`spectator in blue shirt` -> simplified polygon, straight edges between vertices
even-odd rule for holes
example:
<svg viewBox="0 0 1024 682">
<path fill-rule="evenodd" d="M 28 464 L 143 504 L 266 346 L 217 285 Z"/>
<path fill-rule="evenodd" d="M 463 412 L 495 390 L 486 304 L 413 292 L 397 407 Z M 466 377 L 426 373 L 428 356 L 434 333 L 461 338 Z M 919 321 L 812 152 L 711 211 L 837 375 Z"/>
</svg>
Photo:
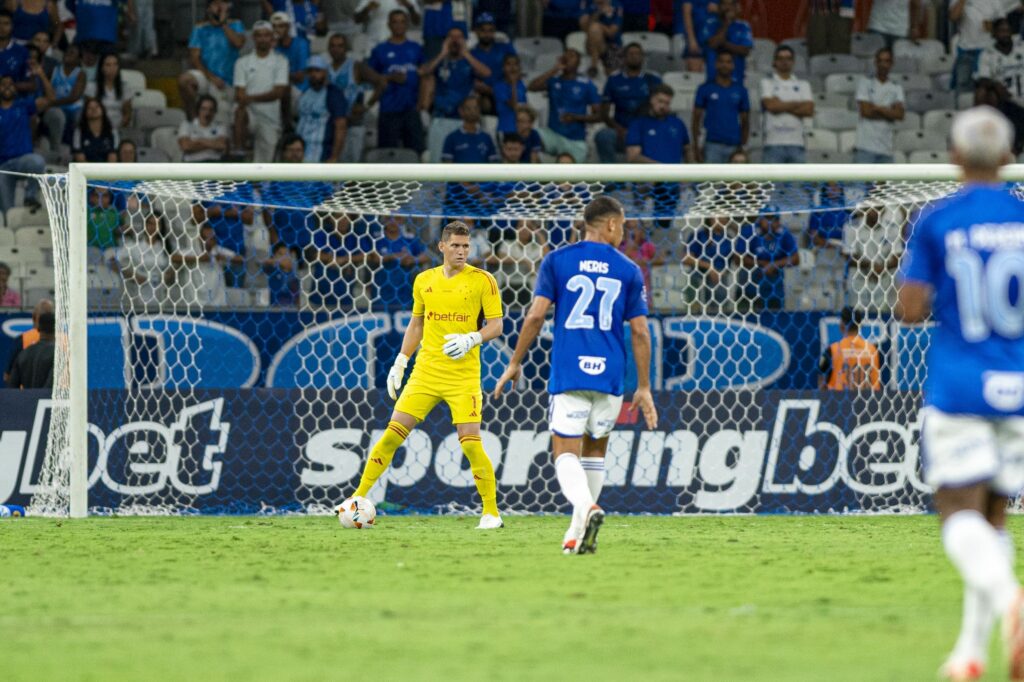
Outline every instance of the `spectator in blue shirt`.
<svg viewBox="0 0 1024 682">
<path fill-rule="evenodd" d="M 327 80 L 327 62 L 322 56 L 316 55 L 310 58 L 308 68 L 308 87 L 299 98 L 296 131 L 303 139 L 305 143 L 304 161 L 309 162 L 338 162 L 344 149 L 347 132 L 347 122 L 348 106 L 343 92 Z"/>
<path fill-rule="evenodd" d="M 730 52 L 720 51 L 716 58 L 716 78 L 699 86 L 696 94 L 692 122 L 692 128 L 697 135 L 703 123 L 706 133 L 703 149 L 698 145 L 695 154 L 697 162 L 716 163 L 728 163 L 730 155 L 737 149 L 745 146 L 749 136 L 749 113 L 750 107 L 748 93 L 742 82 L 733 79 L 734 58 Z"/>
<path fill-rule="evenodd" d="M 510 55 L 516 55 L 516 50 L 510 42 L 500 42 L 495 39 L 497 31 L 494 18 L 491 14 L 485 13 L 477 16 L 475 20 L 474 29 L 477 39 L 477 44 L 471 51 L 474 57 L 489 68 L 491 75 L 483 79 L 478 79 L 475 85 L 476 91 L 483 97 L 482 104 L 486 113 L 495 113 L 493 88 L 502 80 L 504 60 Z"/>
<path fill-rule="evenodd" d="M 621 45 L 623 16 L 621 4 L 616 0 L 594 0 L 580 21 L 581 28 L 586 34 L 586 50 L 590 59 L 587 75 L 592 78 L 598 77 L 600 63 L 605 69 L 606 73 L 610 71 L 615 49 Z"/>
<path fill-rule="evenodd" d="M 521 161 L 525 163 L 540 163 L 539 153 L 544 148 L 539 134 L 535 127 L 538 113 L 526 104 L 517 106 L 516 113 L 516 132 L 523 143 L 523 151 Z"/>
<path fill-rule="evenodd" d="M 696 231 L 687 246 L 687 251 L 682 261 L 683 265 L 692 268 L 698 276 L 700 293 L 705 302 L 721 305 L 729 300 L 730 289 L 728 278 L 730 265 L 737 259 L 732 237 L 726 229 L 729 221 L 727 217 L 707 217 L 705 225 Z"/>
<path fill-rule="evenodd" d="M 320 216 L 321 227 L 313 233 L 309 246 L 309 255 L 312 261 L 312 276 L 315 286 L 308 299 L 314 311 L 321 310 L 334 312 L 337 307 L 353 305 L 351 283 L 358 281 L 357 269 L 364 264 L 373 248 L 373 240 L 368 236 L 354 234 L 351 218 L 342 212 Z"/>
<path fill-rule="evenodd" d="M 276 45 L 275 50 L 287 58 L 289 65 L 289 78 L 293 88 L 305 90 L 306 72 L 307 65 L 310 55 L 310 46 L 309 41 L 304 34 L 293 32 L 291 17 L 285 12 L 275 12 L 271 17 L 271 21 L 276 37 Z"/>
<path fill-rule="evenodd" d="M 0 8 L 0 77 L 9 76 L 15 81 L 16 90 L 21 94 L 29 94 L 35 89 L 36 85 L 33 79 L 27 76 L 28 51 L 25 46 L 16 42 L 13 37 L 13 19 L 11 13 Z"/>
<path fill-rule="evenodd" d="M 704 42 L 703 28 L 708 18 L 710 13 L 717 12 L 717 3 L 713 0 L 674 0 L 673 17 L 673 34 L 683 34 L 685 41 L 685 46 L 683 55 L 686 60 L 686 70 L 691 71 L 698 70 L 703 56 Z"/>
<path fill-rule="evenodd" d="M 563 41 L 569 33 L 580 30 L 580 22 L 586 11 L 587 0 L 545 0 L 544 5 L 544 11 L 542 23 L 542 32 L 544 36 L 556 37 Z"/>
<path fill-rule="evenodd" d="M 526 86 L 521 77 L 521 66 L 519 58 L 516 54 L 507 54 L 502 65 L 503 78 L 494 85 L 493 94 L 498 120 L 497 132 L 501 136 L 517 131 L 516 113 L 519 106 L 524 105 L 527 101 Z"/>
<path fill-rule="evenodd" d="M 309 38 L 315 35 L 326 35 L 328 27 L 327 18 L 321 9 L 322 0 L 260 0 L 264 16 L 269 17 L 278 12 L 284 12 L 288 14 L 292 22 L 293 32 L 300 33 Z"/>
<path fill-rule="evenodd" d="M 625 32 L 645 32 L 649 30 L 649 17 L 651 9 L 651 4 L 650 0 L 622 0 L 623 14 L 622 30 Z"/>
<path fill-rule="evenodd" d="M 434 0 L 430 2 L 424 2 L 423 17 L 423 28 L 424 50 L 425 59 L 431 59 L 443 50 L 442 44 L 453 28 L 458 28 L 465 37 L 469 35 L 469 25 L 468 20 L 471 13 L 471 0 Z"/>
<path fill-rule="evenodd" d="M 647 107 L 652 87 L 662 82 L 660 77 L 643 69 L 645 55 L 641 46 L 637 43 L 631 43 L 625 47 L 623 69 L 612 74 L 605 85 L 602 98 L 601 115 L 607 127 L 598 132 L 595 138 L 595 143 L 601 163 L 615 163 L 616 153 L 625 151 L 625 137 L 631 121 Z M 614 105 L 614 117 L 610 114 Z"/>
<path fill-rule="evenodd" d="M 750 24 L 739 18 L 740 8 L 736 0 L 719 0 L 717 15 L 710 15 L 704 26 L 704 55 L 708 81 L 714 79 L 715 57 L 718 52 L 725 51 L 731 53 L 734 58 L 734 80 L 743 84 L 745 73 L 745 61 L 753 47 L 753 33 Z"/>
<path fill-rule="evenodd" d="M 383 76 L 388 83 L 380 96 L 380 107 L 378 121 L 378 146 L 382 148 L 393 147 L 403 147 L 422 152 L 424 148 L 424 136 L 422 123 L 417 107 L 420 80 L 418 69 L 423 62 L 422 46 L 406 38 L 409 18 L 403 10 L 393 10 L 388 16 L 388 24 L 392 34 L 389 40 L 376 46 L 372 51 L 368 60 L 370 67 Z M 376 91 L 367 104 L 368 108 L 372 107 L 378 96 Z"/>
<path fill-rule="evenodd" d="M 37 112 L 37 106 L 45 109 L 47 100 L 18 99 L 14 79 L 7 74 L 0 78 L 0 129 L 3 133 L 0 137 L 0 171 L 5 171 L 0 176 L 0 210 L 5 211 L 14 206 L 16 183 L 23 178 L 8 173 L 25 173 L 42 174 L 45 169 L 45 162 L 42 156 L 33 152 L 31 119 Z M 38 194 L 39 190 L 38 183 L 30 179 L 26 184 L 26 205 L 35 208 L 39 207 Z"/>
<path fill-rule="evenodd" d="M 178 79 L 179 91 L 187 117 L 191 121 L 197 114 L 197 102 L 200 95 L 217 93 L 219 100 L 228 100 L 233 84 L 234 67 L 245 41 L 245 29 L 241 21 L 229 18 L 230 3 L 220 0 L 207 0 L 205 18 L 192 29 L 188 44 L 188 57 L 189 67 Z"/>
<path fill-rule="evenodd" d="M 261 263 L 262 269 L 267 278 L 269 293 L 269 303 L 273 306 L 294 306 L 299 302 L 300 284 L 296 271 L 297 255 L 284 242 L 279 242 L 274 245 L 271 255 Z"/>
<path fill-rule="evenodd" d="M 88 52 L 97 56 L 115 51 L 116 45 L 119 39 L 120 17 L 120 4 L 125 4 L 125 17 L 129 24 L 135 24 L 135 11 L 134 0 L 80 0 L 76 2 L 67 2 L 68 7 L 74 15 L 76 27 L 75 42 L 82 46 L 83 54 Z"/>
<path fill-rule="evenodd" d="M 800 261 L 798 248 L 795 238 L 781 222 L 778 207 L 769 205 L 762 209 L 757 226 L 758 233 L 751 242 L 748 257 L 753 259 L 757 267 L 754 278 L 758 286 L 758 295 L 763 309 L 780 310 L 785 304 L 784 268 L 798 265 Z"/>
<path fill-rule="evenodd" d="M 481 130 L 480 125 L 481 114 L 479 99 L 474 95 L 468 98 L 460 105 L 459 110 L 461 117 L 461 126 L 445 138 L 441 160 L 447 163 L 490 163 L 498 160 L 497 152 L 491 136 Z"/>
<path fill-rule="evenodd" d="M 407 307 L 412 297 L 412 286 L 415 271 L 430 262 L 430 256 L 424 244 L 416 237 L 403 235 L 398 217 L 390 217 L 385 224 L 383 233 L 375 242 L 375 255 L 379 260 L 380 265 L 374 272 L 373 278 L 376 291 L 376 300 L 381 307 L 388 308 Z"/>
<path fill-rule="evenodd" d="M 454 26 L 450 31 L 442 46 L 442 50 L 432 59 L 419 67 L 419 74 L 424 80 L 424 97 L 433 100 L 431 121 L 428 136 L 429 161 L 435 163 L 440 161 L 441 150 L 449 133 L 461 126 L 459 109 L 462 103 L 473 91 L 475 78 L 488 78 L 491 71 L 469 51 L 462 30 Z"/>
<path fill-rule="evenodd" d="M 670 111 L 673 91 L 668 85 L 658 84 L 652 88 L 647 113 L 634 118 L 627 131 L 626 140 L 627 162 L 632 163 L 650 163 L 677 164 L 692 161 L 689 134 L 684 123 Z M 660 182 L 649 185 L 634 185 L 634 202 L 639 209 L 645 205 L 648 197 L 653 201 L 655 214 L 666 218 L 674 215 L 680 194 L 680 183 Z"/>
<path fill-rule="evenodd" d="M 577 163 L 585 162 L 587 155 L 586 124 L 600 120 L 598 108 L 600 97 L 594 84 L 588 79 L 578 75 L 581 58 L 579 52 L 568 48 L 552 68 L 532 80 L 528 86 L 529 91 L 547 91 L 549 99 L 549 116 L 548 127 L 539 131 L 546 152 L 556 156 L 563 153 L 570 154 Z"/>
</svg>

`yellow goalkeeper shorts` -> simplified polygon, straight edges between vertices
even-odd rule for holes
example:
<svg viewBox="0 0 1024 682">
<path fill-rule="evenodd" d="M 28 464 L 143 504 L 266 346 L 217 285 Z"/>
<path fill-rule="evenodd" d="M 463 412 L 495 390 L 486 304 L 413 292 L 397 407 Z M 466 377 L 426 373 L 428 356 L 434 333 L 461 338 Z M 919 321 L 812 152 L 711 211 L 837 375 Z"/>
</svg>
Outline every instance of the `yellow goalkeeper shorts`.
<svg viewBox="0 0 1024 682">
<path fill-rule="evenodd" d="M 453 424 L 470 423 L 479 423 L 481 419 L 482 393 L 478 382 L 476 387 L 439 385 L 413 372 L 401 393 L 395 405 L 395 410 L 411 415 L 421 422 L 440 401 L 446 402 L 450 410 Z"/>
</svg>

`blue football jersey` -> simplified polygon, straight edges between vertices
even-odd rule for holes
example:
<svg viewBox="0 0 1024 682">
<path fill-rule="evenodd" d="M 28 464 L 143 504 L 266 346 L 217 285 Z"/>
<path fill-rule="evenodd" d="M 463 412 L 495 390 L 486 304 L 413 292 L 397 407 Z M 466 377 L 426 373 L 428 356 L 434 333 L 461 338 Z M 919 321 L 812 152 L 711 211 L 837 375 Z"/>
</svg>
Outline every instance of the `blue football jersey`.
<svg viewBox="0 0 1024 682">
<path fill-rule="evenodd" d="M 925 402 L 945 412 L 980 415 L 1024 415 L 1024 204 L 1003 187 L 969 186 L 922 213 L 901 263 L 900 280 L 931 285 L 934 291 L 932 309 L 937 325 L 933 330 L 927 360 L 928 371 L 925 387 Z"/>
<path fill-rule="evenodd" d="M 555 304 L 554 336 L 548 392 L 554 394 L 578 390 L 590 390 L 618 396 L 623 393 L 626 352 L 624 333 L 625 322 L 648 313 L 643 275 L 639 267 L 615 248 L 605 243 L 585 241 L 551 251 L 541 263 L 535 294 L 550 300 Z"/>
</svg>

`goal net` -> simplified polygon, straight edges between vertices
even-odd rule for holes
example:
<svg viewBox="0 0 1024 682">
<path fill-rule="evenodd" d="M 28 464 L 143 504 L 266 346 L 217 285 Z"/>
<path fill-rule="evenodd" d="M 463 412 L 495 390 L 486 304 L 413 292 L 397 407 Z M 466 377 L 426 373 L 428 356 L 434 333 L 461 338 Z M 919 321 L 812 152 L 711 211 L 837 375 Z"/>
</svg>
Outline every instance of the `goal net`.
<svg viewBox="0 0 1024 682">
<path fill-rule="evenodd" d="M 626 408 L 610 441 L 602 505 L 611 511 L 643 513 L 805 513 L 922 510 L 928 490 L 921 479 L 918 410 L 930 326 L 905 326 L 892 318 L 896 267 L 919 210 L 956 189 L 949 167 L 706 167 L 646 169 L 628 166 L 404 167 L 289 166 L 261 167 L 108 165 L 72 167 L 71 176 L 48 176 L 43 183 L 53 242 L 59 343 L 53 397 L 36 408 L 47 435 L 25 456 L 24 479 L 36 513 L 66 514 L 76 485 L 93 513 L 237 513 L 326 511 L 354 489 L 369 447 L 380 437 L 393 406 L 383 385 L 410 316 L 414 274 L 439 264 L 438 234 L 445 223 L 458 218 L 472 227 L 470 263 L 495 273 L 505 306 L 504 336 L 482 347 L 483 443 L 496 468 L 501 508 L 510 512 L 558 512 L 568 509 L 555 484 L 546 419 L 550 328 L 545 328 L 516 390 L 497 401 L 487 397 L 511 352 L 542 256 L 579 240 L 582 209 L 590 198 L 604 192 L 621 199 L 629 219 L 622 248 L 646 273 L 651 314 L 652 380 L 661 417 L 658 430 L 648 432 Z M 469 512 L 479 508 L 473 480 L 443 403 L 414 431 L 371 495 L 385 512 Z M 854 362 L 828 348 L 842 337 L 842 310 L 848 305 L 877 354 L 876 362 Z M 628 398 L 637 380 L 631 366 L 626 380 Z"/>
</svg>

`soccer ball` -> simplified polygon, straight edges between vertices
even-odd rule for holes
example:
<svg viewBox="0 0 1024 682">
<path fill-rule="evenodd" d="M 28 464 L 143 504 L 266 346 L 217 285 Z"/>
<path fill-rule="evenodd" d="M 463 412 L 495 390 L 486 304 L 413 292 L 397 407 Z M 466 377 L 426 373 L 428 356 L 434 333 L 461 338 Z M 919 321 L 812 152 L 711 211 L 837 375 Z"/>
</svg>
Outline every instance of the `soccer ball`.
<svg viewBox="0 0 1024 682">
<path fill-rule="evenodd" d="M 353 497 L 347 499 L 337 506 L 335 510 L 340 524 L 345 528 L 364 529 L 374 528 L 376 513 L 375 505 L 368 499 L 364 497 Z"/>
</svg>

